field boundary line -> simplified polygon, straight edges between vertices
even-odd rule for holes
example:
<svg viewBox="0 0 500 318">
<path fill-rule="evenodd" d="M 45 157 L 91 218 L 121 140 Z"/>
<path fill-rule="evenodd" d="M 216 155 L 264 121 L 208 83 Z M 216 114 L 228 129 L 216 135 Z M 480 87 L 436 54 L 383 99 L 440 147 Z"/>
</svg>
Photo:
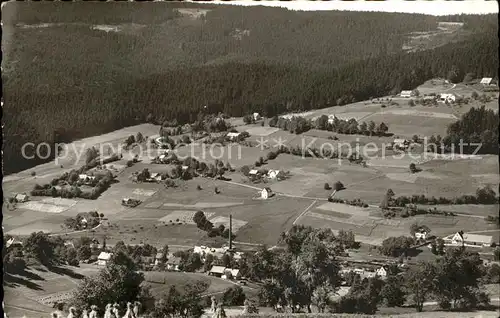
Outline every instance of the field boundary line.
<svg viewBox="0 0 500 318">
<path fill-rule="evenodd" d="M 293 225 L 295 225 L 300 218 L 307 213 L 312 206 L 316 203 L 317 203 L 317 200 L 314 200 L 300 215 L 296 218 L 292 224 Z"/>
</svg>

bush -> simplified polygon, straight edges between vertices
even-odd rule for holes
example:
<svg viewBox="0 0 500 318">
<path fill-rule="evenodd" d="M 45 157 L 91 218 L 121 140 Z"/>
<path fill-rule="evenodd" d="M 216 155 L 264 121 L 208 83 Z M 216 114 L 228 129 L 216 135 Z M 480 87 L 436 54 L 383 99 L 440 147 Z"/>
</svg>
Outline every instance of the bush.
<svg viewBox="0 0 500 318">
<path fill-rule="evenodd" d="M 331 188 L 329 184 L 327 183 L 324 184 L 324 189 L 326 190 L 330 190 Z"/>
<path fill-rule="evenodd" d="M 336 191 L 340 191 L 340 190 L 344 189 L 344 185 L 339 181 L 337 181 L 336 183 L 335 181 L 334 188 Z"/>
<path fill-rule="evenodd" d="M 35 170 L 34 172 L 33 170 L 31 173 L 31 176 L 35 176 L 36 174 Z"/>
<path fill-rule="evenodd" d="M 223 301 L 224 305 L 229 306 L 241 306 L 245 303 L 246 297 L 243 291 L 242 287 L 238 286 L 235 287 L 231 287 L 227 289 L 224 293 L 223 297 Z"/>
</svg>

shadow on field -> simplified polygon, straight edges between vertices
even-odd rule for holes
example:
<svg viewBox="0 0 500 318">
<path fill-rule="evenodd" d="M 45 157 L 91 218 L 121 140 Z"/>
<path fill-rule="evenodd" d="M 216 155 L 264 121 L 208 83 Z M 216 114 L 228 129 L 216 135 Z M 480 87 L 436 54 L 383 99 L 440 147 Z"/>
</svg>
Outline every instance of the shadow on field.
<svg viewBox="0 0 500 318">
<path fill-rule="evenodd" d="M 83 279 L 85 276 L 75 272 L 72 270 L 67 268 L 56 266 L 52 266 L 48 267 L 48 269 L 50 272 L 55 273 L 61 275 L 68 276 L 75 279 Z"/>
<path fill-rule="evenodd" d="M 40 285 L 30 280 L 23 277 L 15 276 L 12 275 L 8 273 L 5 273 L 4 278 L 4 285 L 8 287 L 17 287 L 22 285 L 30 289 L 37 290 L 43 290 Z"/>
</svg>

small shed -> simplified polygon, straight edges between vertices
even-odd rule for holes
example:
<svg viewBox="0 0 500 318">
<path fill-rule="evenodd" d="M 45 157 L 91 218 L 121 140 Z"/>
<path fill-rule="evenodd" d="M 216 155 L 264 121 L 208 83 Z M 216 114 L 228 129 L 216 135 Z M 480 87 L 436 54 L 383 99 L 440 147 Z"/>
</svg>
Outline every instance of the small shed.
<svg viewBox="0 0 500 318">
<path fill-rule="evenodd" d="M 254 112 L 253 115 L 253 119 L 255 120 L 259 120 L 261 117 L 259 113 L 258 112 Z"/>
<path fill-rule="evenodd" d="M 101 252 L 98 257 L 97 261 L 97 265 L 102 266 L 106 266 L 110 259 L 111 259 L 112 253 L 105 252 Z"/>
<path fill-rule="evenodd" d="M 28 195 L 27 195 L 23 193 L 24 194 L 16 194 L 15 197 L 15 201 L 19 203 L 26 202 L 30 199 L 29 198 Z"/>
</svg>

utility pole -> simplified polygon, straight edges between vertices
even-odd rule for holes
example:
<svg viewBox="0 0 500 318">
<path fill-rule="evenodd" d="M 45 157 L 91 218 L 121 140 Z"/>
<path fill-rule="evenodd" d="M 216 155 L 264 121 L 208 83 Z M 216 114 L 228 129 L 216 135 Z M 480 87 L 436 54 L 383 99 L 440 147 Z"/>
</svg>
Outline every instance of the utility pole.
<svg viewBox="0 0 500 318">
<path fill-rule="evenodd" d="M 232 215 L 229 215 L 229 250 L 232 251 Z"/>
</svg>

